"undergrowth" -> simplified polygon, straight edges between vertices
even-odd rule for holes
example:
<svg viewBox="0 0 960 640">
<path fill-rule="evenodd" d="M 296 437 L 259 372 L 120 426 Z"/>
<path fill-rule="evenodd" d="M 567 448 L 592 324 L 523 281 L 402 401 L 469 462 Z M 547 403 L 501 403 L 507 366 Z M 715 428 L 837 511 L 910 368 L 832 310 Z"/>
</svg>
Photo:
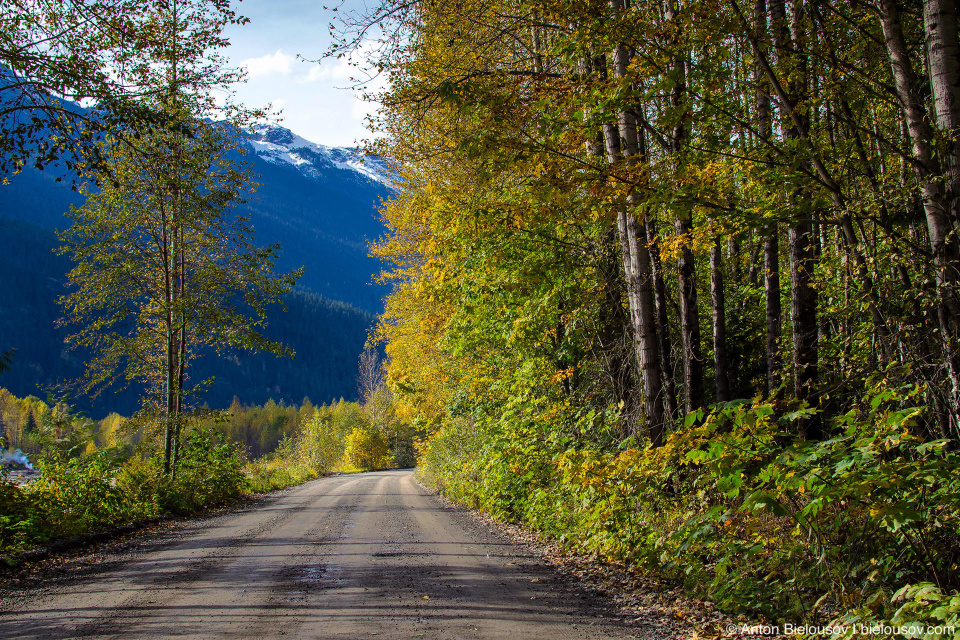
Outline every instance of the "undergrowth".
<svg viewBox="0 0 960 640">
<path fill-rule="evenodd" d="M 319 477 L 318 470 L 305 462 L 297 453 L 295 441 L 291 439 L 284 439 L 273 453 L 248 463 L 244 468 L 247 478 L 247 490 L 252 493 L 261 493 L 297 485 Z"/>
<path fill-rule="evenodd" d="M 765 401 L 727 403 L 688 416 L 660 448 L 642 448 L 631 443 L 613 450 L 572 446 L 576 439 L 552 434 L 534 407 L 506 409 L 494 420 L 451 421 L 421 445 L 421 477 L 450 497 L 506 519 L 521 522 L 607 558 L 623 560 L 683 583 L 690 592 L 713 599 L 721 608 L 783 621 L 832 621 L 845 624 L 954 625 L 960 639 L 960 455 L 943 440 L 924 440 L 916 427 L 923 414 L 920 388 L 889 389 L 878 383 L 847 413 L 832 419 L 829 438 L 815 443 L 798 440 L 793 422 L 810 417 L 807 409 L 784 414 Z"/>
<path fill-rule="evenodd" d="M 9 478 L 0 478 L 0 553 L 10 555 L 25 549 L 158 517 L 187 514 L 230 503 L 240 497 L 248 485 L 243 470 L 244 456 L 237 446 L 220 442 L 210 430 L 198 430 L 187 435 L 181 447 L 177 473 L 172 477 L 163 473 L 162 462 L 155 458 L 125 457 L 120 449 L 109 449 L 71 458 L 60 449 L 49 449 L 36 459 L 41 475 L 35 482 L 19 486 Z"/>
</svg>

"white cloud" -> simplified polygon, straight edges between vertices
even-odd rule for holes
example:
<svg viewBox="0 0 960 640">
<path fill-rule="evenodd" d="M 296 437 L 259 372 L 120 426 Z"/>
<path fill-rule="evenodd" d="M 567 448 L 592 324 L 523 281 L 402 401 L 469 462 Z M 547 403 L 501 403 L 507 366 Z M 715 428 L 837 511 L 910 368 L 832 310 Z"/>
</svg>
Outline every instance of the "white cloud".
<svg viewBox="0 0 960 640">
<path fill-rule="evenodd" d="M 293 64 L 295 57 L 285 54 L 279 48 L 276 53 L 256 58 L 251 58 L 244 60 L 241 64 L 247 71 L 250 78 L 254 78 L 272 75 L 279 75 L 286 76 L 291 73 Z"/>
<path fill-rule="evenodd" d="M 352 84 L 356 79 L 361 85 L 369 84 L 368 80 L 376 76 L 375 69 L 375 60 L 381 53 L 379 44 L 369 41 L 365 41 L 347 54 L 334 59 L 327 58 L 321 63 L 314 63 L 307 74 L 296 78 L 297 82 L 302 84 L 327 80 L 349 80 Z"/>
<path fill-rule="evenodd" d="M 296 82 L 303 84 L 317 82 L 334 79 L 338 80 L 351 79 L 360 74 L 356 65 L 351 63 L 347 57 L 326 62 L 320 63 L 313 63 L 306 75 L 295 77 Z"/>
</svg>

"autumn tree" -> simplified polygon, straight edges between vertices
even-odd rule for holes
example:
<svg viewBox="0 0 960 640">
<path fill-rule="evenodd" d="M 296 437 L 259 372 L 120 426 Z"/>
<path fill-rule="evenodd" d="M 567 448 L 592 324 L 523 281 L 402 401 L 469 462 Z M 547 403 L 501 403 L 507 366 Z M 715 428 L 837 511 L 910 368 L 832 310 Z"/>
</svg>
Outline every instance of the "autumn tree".
<svg viewBox="0 0 960 640">
<path fill-rule="evenodd" d="M 789 406 L 812 409 L 795 422 L 798 436 L 818 441 L 829 414 L 845 410 L 864 382 L 882 370 L 905 382 L 922 383 L 940 423 L 922 427 L 929 435 L 958 436 L 955 412 L 957 245 L 949 220 L 954 207 L 956 34 L 951 3 L 916 3 L 726 2 L 584 2 L 573 6 L 531 1 L 484 3 L 381 3 L 368 15 L 348 17 L 347 34 L 368 34 L 374 24 L 387 27 L 379 68 L 392 74 L 379 125 L 385 137 L 377 148 L 403 168 L 404 180 L 385 212 L 392 236 L 375 250 L 398 265 L 381 330 L 389 357 L 388 379 L 399 400 L 417 402 L 422 419 L 441 423 L 445 414 L 488 410 L 520 388 L 556 408 L 602 397 L 620 406 L 621 437 L 637 434 L 657 441 L 679 399 L 688 413 L 709 403 L 769 392 Z M 631 369 L 620 364 L 617 335 L 629 344 Z M 609 382 L 600 395 L 590 395 L 596 379 Z"/>
<path fill-rule="evenodd" d="M 388 443 L 381 433 L 372 429 L 354 428 L 346 438 L 345 443 L 344 460 L 351 465 L 361 470 L 379 470 L 393 466 L 393 459 L 389 452 Z"/>
<path fill-rule="evenodd" d="M 106 140 L 108 164 L 90 176 L 101 187 L 84 186 L 87 202 L 69 214 L 73 226 L 61 235 L 63 252 L 69 252 L 78 264 L 68 276 L 75 290 L 62 299 L 67 322 L 82 326 L 70 339 L 71 344 L 91 348 L 95 356 L 87 368 L 86 389 L 98 388 L 120 375 L 146 383 L 144 414 L 158 416 L 163 428 L 164 469 L 169 472 L 175 467 L 177 444 L 183 421 L 189 365 L 207 349 L 241 348 L 286 353 L 286 349 L 258 333 L 265 323 L 267 305 L 289 290 L 299 274 L 279 275 L 272 272 L 278 247 L 256 248 L 248 222 L 233 211 L 250 190 L 250 178 L 238 155 L 236 127 L 248 112 L 235 109 L 231 122 L 215 124 L 203 119 L 215 112 L 212 92 L 238 79 L 235 73 L 225 71 L 217 50 L 226 45 L 219 31 L 235 17 L 227 2 L 196 0 L 166 0 L 156 4 L 142 24 L 149 46 L 126 68 L 130 80 L 150 96 L 152 107 L 165 115 L 163 124 L 140 134 L 133 140 L 113 136 Z"/>
</svg>

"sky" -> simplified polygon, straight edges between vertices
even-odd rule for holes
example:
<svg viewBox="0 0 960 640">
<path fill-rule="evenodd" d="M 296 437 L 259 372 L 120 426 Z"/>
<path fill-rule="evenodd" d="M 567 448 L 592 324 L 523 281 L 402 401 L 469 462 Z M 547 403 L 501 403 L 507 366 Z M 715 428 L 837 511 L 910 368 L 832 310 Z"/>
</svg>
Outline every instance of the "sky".
<svg viewBox="0 0 960 640">
<path fill-rule="evenodd" d="M 310 141 L 329 146 L 354 146 L 372 135 L 364 126 L 364 116 L 376 110 L 376 104 L 362 101 L 358 90 L 350 88 L 358 71 L 344 59 L 324 60 L 320 63 L 305 61 L 320 59 L 330 43 L 329 24 L 336 14 L 323 7 L 324 0 L 235 0 L 234 9 L 251 20 L 244 26 L 230 26 L 226 33 L 232 44 L 225 52 L 232 66 L 243 66 L 247 72 L 247 83 L 235 86 L 235 100 L 249 107 L 261 107 L 270 102 L 274 108 L 282 110 L 282 125 Z M 337 0 L 327 0 L 326 5 L 337 6 Z"/>
</svg>

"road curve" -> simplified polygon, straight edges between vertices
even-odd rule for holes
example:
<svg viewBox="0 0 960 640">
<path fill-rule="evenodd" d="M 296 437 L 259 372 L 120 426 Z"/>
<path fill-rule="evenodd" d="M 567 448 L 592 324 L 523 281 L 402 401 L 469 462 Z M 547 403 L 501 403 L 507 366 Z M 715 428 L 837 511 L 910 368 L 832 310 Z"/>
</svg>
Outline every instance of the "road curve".
<svg viewBox="0 0 960 640">
<path fill-rule="evenodd" d="M 79 579 L 0 602 L 0 638 L 35 639 L 100 638 L 326 638 L 545 638 L 628 638 L 647 634 L 602 614 L 588 595 L 579 593 L 521 546 L 513 544 L 463 511 L 443 505 L 419 485 L 408 470 L 325 478 L 268 496 L 260 506 L 192 524 L 178 535 L 134 556 L 108 563 Z"/>
</svg>

